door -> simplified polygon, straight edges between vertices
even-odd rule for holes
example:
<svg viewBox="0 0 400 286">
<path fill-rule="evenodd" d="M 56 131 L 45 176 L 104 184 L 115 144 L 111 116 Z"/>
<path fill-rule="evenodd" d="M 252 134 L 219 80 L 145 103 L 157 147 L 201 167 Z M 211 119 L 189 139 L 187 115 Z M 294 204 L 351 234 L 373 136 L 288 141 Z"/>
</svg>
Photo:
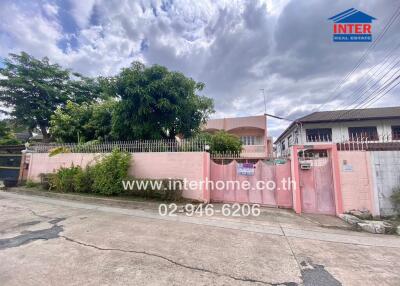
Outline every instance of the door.
<svg viewBox="0 0 400 286">
<path fill-rule="evenodd" d="M 311 164 L 311 168 L 307 170 L 302 170 L 301 167 L 299 172 L 300 176 L 300 183 L 301 193 L 302 209 L 305 213 L 328 214 L 335 215 L 334 185 L 333 181 L 332 164 L 331 160 L 328 156 L 324 158 L 312 159 L 306 161 Z"/>
</svg>

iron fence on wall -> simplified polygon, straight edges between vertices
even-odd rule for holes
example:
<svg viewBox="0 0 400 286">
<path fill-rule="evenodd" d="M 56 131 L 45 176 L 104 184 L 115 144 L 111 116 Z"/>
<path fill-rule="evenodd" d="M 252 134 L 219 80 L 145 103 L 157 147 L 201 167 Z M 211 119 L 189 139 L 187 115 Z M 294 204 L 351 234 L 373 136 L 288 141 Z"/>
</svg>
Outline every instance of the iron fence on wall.
<svg viewBox="0 0 400 286">
<path fill-rule="evenodd" d="M 28 152 L 41 153 L 49 153 L 57 150 L 58 149 L 65 153 L 108 153 L 115 149 L 132 153 L 151 152 L 199 152 L 206 151 L 208 148 L 205 141 L 194 139 L 184 139 L 177 141 L 178 140 L 148 140 L 126 141 L 118 141 L 98 143 L 86 143 L 82 144 L 70 143 L 41 143 L 30 146 L 27 148 Z"/>
<path fill-rule="evenodd" d="M 387 134 L 383 134 L 371 136 L 352 136 L 348 139 L 344 140 L 344 138 L 341 142 L 337 143 L 337 147 L 339 151 L 393 151 L 400 150 L 400 137 L 396 134 L 389 133 Z"/>
</svg>

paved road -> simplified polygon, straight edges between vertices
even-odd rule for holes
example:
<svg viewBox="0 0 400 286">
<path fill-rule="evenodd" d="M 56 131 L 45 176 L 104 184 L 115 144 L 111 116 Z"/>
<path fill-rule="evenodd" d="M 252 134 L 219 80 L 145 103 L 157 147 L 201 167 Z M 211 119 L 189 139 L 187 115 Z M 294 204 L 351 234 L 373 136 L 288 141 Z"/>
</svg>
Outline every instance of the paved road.
<svg viewBox="0 0 400 286">
<path fill-rule="evenodd" d="M 295 285 L 400 285 L 400 238 L 395 236 L 381 236 L 343 230 L 320 227 L 309 218 L 297 216 L 287 210 L 267 210 L 260 219 L 206 218 L 202 217 L 188 218 L 183 215 L 176 217 L 161 217 L 151 209 L 129 209 L 64 200 L 0 192 L 0 285 Z"/>
</svg>

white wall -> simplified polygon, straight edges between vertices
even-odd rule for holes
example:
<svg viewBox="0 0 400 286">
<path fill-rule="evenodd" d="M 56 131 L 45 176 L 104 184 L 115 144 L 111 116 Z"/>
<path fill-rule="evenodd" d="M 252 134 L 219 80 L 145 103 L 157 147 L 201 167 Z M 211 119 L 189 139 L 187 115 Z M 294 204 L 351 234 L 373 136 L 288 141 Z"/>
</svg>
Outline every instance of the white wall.
<svg viewBox="0 0 400 286">
<path fill-rule="evenodd" d="M 376 126 L 378 134 L 380 137 L 384 135 L 390 134 L 392 130 L 392 126 L 400 126 L 400 118 L 395 120 L 368 120 L 352 121 L 342 122 L 320 123 L 303 124 L 302 130 L 298 130 L 299 136 L 298 141 L 300 145 L 313 143 L 313 145 L 320 144 L 330 144 L 333 142 L 307 142 L 306 137 L 306 129 L 313 128 L 332 128 L 332 139 L 334 143 L 342 142 L 344 140 L 349 140 L 348 127 L 351 127 Z M 291 134 L 293 139 L 292 142 L 295 142 L 295 135 L 296 127 L 284 137 L 277 143 L 277 152 L 279 156 L 282 152 L 281 151 L 281 143 L 283 139 L 285 143 L 286 149 L 288 151 L 288 144 L 287 139 Z"/>
</svg>

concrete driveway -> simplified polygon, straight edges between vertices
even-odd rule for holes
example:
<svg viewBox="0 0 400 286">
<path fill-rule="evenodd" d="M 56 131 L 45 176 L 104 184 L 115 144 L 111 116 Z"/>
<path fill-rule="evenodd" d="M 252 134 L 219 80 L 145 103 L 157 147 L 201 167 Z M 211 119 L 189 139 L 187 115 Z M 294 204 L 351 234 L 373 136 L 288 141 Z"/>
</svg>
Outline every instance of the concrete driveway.
<svg viewBox="0 0 400 286">
<path fill-rule="evenodd" d="M 174 217 L 160 217 L 152 208 L 127 208 L 4 192 L 0 192 L 0 285 L 258 285 L 400 285 L 400 238 L 396 236 L 375 235 L 340 229 L 341 222 L 333 218 L 298 216 L 289 211 L 272 209 L 263 210 L 262 216 L 256 219 L 213 217 L 188 217 L 181 215 Z M 327 227 L 323 220 L 333 222 L 333 227 Z"/>
</svg>

